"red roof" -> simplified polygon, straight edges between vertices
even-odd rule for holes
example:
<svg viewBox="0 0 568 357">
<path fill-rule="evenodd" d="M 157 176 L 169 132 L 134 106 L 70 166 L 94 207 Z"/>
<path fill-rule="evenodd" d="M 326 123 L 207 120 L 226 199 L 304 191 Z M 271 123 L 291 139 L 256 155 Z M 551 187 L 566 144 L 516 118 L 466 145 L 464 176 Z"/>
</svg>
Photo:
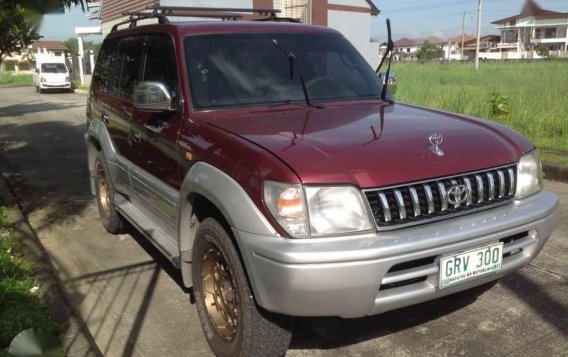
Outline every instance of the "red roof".
<svg viewBox="0 0 568 357">
<path fill-rule="evenodd" d="M 70 51 L 69 50 L 62 42 L 58 41 L 34 41 L 31 46 L 34 51 L 37 51 L 38 48 L 42 49 L 45 48 L 48 50 L 66 51 Z"/>
<path fill-rule="evenodd" d="M 466 34 L 462 37 L 462 34 L 460 34 L 448 40 L 449 42 L 454 43 L 461 43 L 463 39 L 464 42 L 477 39 L 474 36 Z"/>
<path fill-rule="evenodd" d="M 394 46 L 397 47 L 403 47 L 418 46 L 422 45 L 426 42 L 431 43 L 429 44 L 441 45 L 446 43 L 446 41 L 442 39 L 435 37 L 429 37 L 421 39 L 412 39 L 404 37 L 398 40 L 394 41 Z"/>
<path fill-rule="evenodd" d="M 520 14 L 492 22 L 492 24 L 503 24 L 516 21 L 516 20 L 532 16 L 538 19 L 548 19 L 568 17 L 568 13 L 562 13 L 541 8 L 534 0 L 527 0 Z"/>
</svg>

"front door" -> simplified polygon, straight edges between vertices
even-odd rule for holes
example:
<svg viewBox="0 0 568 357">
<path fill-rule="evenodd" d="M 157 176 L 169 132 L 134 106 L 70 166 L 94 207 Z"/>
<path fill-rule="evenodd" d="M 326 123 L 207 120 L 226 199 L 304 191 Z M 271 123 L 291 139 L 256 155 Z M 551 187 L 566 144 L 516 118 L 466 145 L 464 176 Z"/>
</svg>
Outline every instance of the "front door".
<svg viewBox="0 0 568 357">
<path fill-rule="evenodd" d="M 163 112 L 152 112 L 144 111 L 134 108 L 131 133 L 132 149 L 135 153 L 133 169 L 131 173 L 132 185 L 138 198 L 152 213 L 175 229 L 177 218 L 177 206 L 178 194 L 181 183 L 178 162 L 178 154 L 176 142 L 183 118 L 181 107 L 179 79 L 173 40 L 169 35 L 147 35 L 144 44 L 145 52 L 141 80 L 146 81 L 155 81 L 163 83 L 169 91 L 178 110 Z"/>
</svg>

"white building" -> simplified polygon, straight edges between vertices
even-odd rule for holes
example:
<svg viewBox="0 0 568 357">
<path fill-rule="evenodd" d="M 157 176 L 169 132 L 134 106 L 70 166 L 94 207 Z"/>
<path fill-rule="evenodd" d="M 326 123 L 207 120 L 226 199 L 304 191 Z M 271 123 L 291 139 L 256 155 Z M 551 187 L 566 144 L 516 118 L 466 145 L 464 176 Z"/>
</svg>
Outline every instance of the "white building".
<svg viewBox="0 0 568 357">
<path fill-rule="evenodd" d="M 568 13 L 557 12 L 543 9 L 533 0 L 527 0 L 520 14 L 492 22 L 497 25 L 501 33 L 501 41 L 498 45 L 499 52 L 495 55 L 502 59 L 530 59 L 539 57 L 536 53 L 537 47 L 543 45 L 549 48 L 552 54 L 562 58 L 568 58 Z"/>
<path fill-rule="evenodd" d="M 429 37 L 421 39 L 412 39 L 404 37 L 398 40 L 394 41 L 394 54 L 393 56 L 394 60 L 411 61 L 417 60 L 417 54 L 426 42 L 437 46 L 443 49 L 443 50 L 447 57 L 448 47 L 448 42 L 439 38 L 435 37 Z M 385 45 L 381 52 L 383 52 L 386 47 Z"/>
<path fill-rule="evenodd" d="M 3 63 L 3 67 L 5 66 L 5 62 L 14 62 L 14 71 L 18 72 L 23 71 L 32 71 L 39 66 L 40 63 L 49 62 L 60 63 L 64 63 L 68 53 L 69 53 L 69 49 L 62 42 L 45 40 L 46 41 L 35 41 L 29 46 L 21 51 L 6 58 Z"/>
<path fill-rule="evenodd" d="M 305 23 L 332 27 L 339 31 L 350 41 L 372 66 L 377 66 L 379 57 L 379 44 L 371 42 L 371 19 L 379 14 L 379 10 L 371 0 L 161 0 L 157 3 L 163 6 L 213 7 L 226 8 L 272 8 L 281 10 L 279 16 L 295 18 Z M 129 11 L 143 11 L 148 6 L 157 2 L 153 0 L 105 0 L 101 2 L 100 15 L 103 36 L 108 34 L 113 25 L 126 19 L 121 13 Z M 179 18 L 171 18 L 170 21 L 179 21 Z"/>
</svg>

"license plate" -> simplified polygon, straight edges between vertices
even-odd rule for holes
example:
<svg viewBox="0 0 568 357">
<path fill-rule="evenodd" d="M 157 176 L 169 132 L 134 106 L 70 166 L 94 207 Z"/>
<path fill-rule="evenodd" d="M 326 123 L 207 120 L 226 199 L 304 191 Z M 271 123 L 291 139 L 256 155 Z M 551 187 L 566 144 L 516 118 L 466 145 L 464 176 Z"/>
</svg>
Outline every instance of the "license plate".
<svg viewBox="0 0 568 357">
<path fill-rule="evenodd" d="M 439 288 L 445 288 L 455 284 L 500 270 L 502 266 L 503 243 L 499 243 L 444 257 L 440 261 L 440 273 Z"/>
</svg>

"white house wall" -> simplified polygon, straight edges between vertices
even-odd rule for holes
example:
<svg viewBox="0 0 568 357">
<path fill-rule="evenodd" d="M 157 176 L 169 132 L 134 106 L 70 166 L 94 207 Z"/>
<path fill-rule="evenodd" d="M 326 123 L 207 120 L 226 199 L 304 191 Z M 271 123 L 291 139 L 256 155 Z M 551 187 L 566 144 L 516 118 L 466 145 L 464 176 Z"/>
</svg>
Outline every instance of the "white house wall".
<svg viewBox="0 0 568 357">
<path fill-rule="evenodd" d="M 375 54 L 371 54 L 370 30 L 370 20 L 371 16 L 369 13 L 351 12 L 328 10 L 328 26 L 338 31 L 343 34 L 372 66 L 375 66 L 374 59 L 378 58 L 378 48 L 374 49 L 377 53 Z"/>
</svg>

